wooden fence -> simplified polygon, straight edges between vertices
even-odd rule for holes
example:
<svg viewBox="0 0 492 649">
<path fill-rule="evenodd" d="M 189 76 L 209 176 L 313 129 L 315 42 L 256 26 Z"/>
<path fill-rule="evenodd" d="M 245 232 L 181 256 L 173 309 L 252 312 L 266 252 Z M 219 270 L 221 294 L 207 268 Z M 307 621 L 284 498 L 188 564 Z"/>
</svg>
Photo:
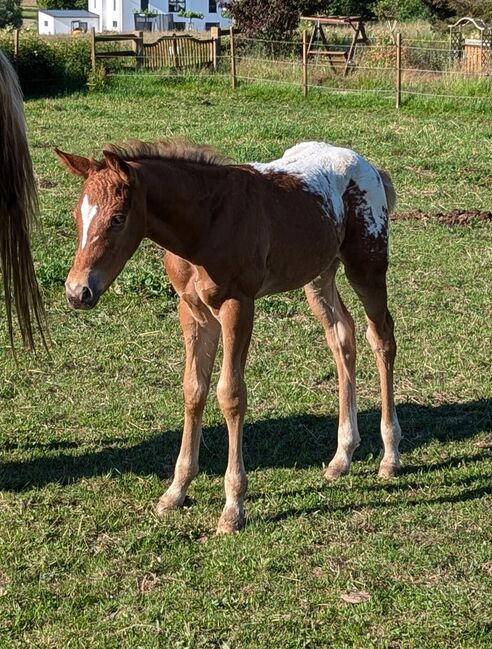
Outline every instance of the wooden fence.
<svg viewBox="0 0 492 649">
<path fill-rule="evenodd" d="M 217 55 L 216 50 L 217 44 L 215 38 L 205 39 L 197 39 L 190 35 L 168 35 L 160 37 L 156 42 L 143 44 L 144 67 L 150 69 L 156 69 L 164 67 L 180 68 L 185 67 L 194 67 L 211 66 L 216 70 L 217 64 Z"/>
<path fill-rule="evenodd" d="M 220 30 L 212 27 L 210 39 L 199 39 L 187 34 L 179 35 L 174 34 L 162 36 L 156 41 L 149 43 L 144 43 L 144 35 L 142 31 L 123 34 L 96 34 L 93 27 L 91 33 L 91 53 L 92 69 L 96 70 L 98 60 L 120 57 L 134 57 L 136 68 L 157 69 L 165 67 L 178 68 L 211 66 L 215 71 L 219 54 L 220 40 Z M 106 43 L 111 42 L 131 43 L 127 49 L 117 50 L 97 51 L 97 43 Z"/>
</svg>

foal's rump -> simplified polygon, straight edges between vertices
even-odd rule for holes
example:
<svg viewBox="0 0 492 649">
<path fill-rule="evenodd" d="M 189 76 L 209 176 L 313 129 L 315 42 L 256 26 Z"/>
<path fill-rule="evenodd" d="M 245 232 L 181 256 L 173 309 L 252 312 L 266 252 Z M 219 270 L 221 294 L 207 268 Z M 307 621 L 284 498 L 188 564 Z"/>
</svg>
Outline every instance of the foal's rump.
<svg viewBox="0 0 492 649">
<path fill-rule="evenodd" d="M 377 238 L 387 236 L 388 213 L 394 207 L 395 193 L 388 173 L 378 170 L 363 157 L 352 150 L 335 146 L 322 142 L 303 142 L 287 150 L 281 158 L 268 163 L 252 163 L 253 168 L 270 177 L 276 174 L 291 176 L 299 180 L 301 190 L 315 195 L 318 199 L 324 216 L 335 223 L 339 232 L 343 233 L 347 220 L 354 214 L 361 220 L 368 236 Z"/>
<path fill-rule="evenodd" d="M 306 228 L 305 237 L 298 232 L 292 240 L 296 249 L 294 257 L 310 257 L 310 267 L 317 265 L 319 273 L 334 261 L 334 257 L 339 257 L 346 263 L 372 261 L 384 267 L 387 262 L 388 217 L 395 204 L 395 193 L 389 174 L 376 168 L 355 151 L 321 142 L 305 142 L 288 149 L 280 159 L 267 163 L 252 163 L 253 167 L 275 184 L 281 184 L 281 178 L 286 176 L 298 180 L 299 200 L 307 194 L 316 198 L 318 220 L 313 213 L 312 208 L 291 210 L 290 227 L 294 232 L 297 226 Z M 287 237 L 284 225 L 284 234 L 277 223 L 272 223 L 274 231 L 278 232 L 279 240 Z M 271 221 L 281 220 L 280 215 L 271 215 Z M 306 207 L 311 206 L 313 201 L 305 201 Z"/>
</svg>

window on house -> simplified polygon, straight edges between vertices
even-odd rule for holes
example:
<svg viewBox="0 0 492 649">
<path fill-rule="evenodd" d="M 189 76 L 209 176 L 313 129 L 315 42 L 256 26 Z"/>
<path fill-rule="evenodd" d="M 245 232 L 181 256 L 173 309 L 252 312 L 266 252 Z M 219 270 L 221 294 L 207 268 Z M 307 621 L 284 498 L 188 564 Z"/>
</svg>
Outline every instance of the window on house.
<svg viewBox="0 0 492 649">
<path fill-rule="evenodd" d="M 173 26 L 173 30 L 178 31 L 184 31 L 186 27 L 186 23 L 184 22 L 174 22 Z"/>
<path fill-rule="evenodd" d="M 113 0 L 113 11 L 116 11 L 116 0 Z"/>
<path fill-rule="evenodd" d="M 220 23 L 216 22 L 206 22 L 205 25 L 205 30 L 209 32 L 212 27 L 220 27 Z"/>
<path fill-rule="evenodd" d="M 117 29 L 118 25 L 117 21 L 113 21 L 112 24 L 113 29 Z"/>
<path fill-rule="evenodd" d="M 168 7 L 168 11 L 171 13 L 176 13 L 182 10 L 186 10 L 186 0 L 169 0 Z"/>
<path fill-rule="evenodd" d="M 217 4 L 216 0 L 209 0 L 209 13 L 217 13 Z"/>
<path fill-rule="evenodd" d="M 44 26 L 47 27 L 48 27 L 48 21 L 44 21 Z"/>
<path fill-rule="evenodd" d="M 147 10 L 148 9 L 149 1 L 150 0 L 140 0 L 140 10 L 143 12 Z"/>
<path fill-rule="evenodd" d="M 97 0 L 94 0 L 93 7 L 96 8 Z"/>
</svg>

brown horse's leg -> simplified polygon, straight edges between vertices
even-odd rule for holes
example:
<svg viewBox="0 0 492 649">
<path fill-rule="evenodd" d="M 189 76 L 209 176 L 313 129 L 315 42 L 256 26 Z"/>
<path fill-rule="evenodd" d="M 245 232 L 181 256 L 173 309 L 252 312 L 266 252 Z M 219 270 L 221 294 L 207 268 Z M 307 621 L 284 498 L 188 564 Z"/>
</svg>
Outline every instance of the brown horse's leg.
<svg viewBox="0 0 492 649">
<path fill-rule="evenodd" d="M 355 333 L 353 320 L 341 300 L 335 285 L 335 276 L 337 265 L 305 286 L 306 295 L 311 309 L 324 328 L 326 339 L 336 361 L 339 385 L 339 421 L 337 450 L 325 473 L 326 479 L 335 479 L 349 472 L 353 452 L 360 443 L 357 421 L 355 376 L 355 362 L 356 356 Z"/>
<path fill-rule="evenodd" d="M 218 524 L 217 533 L 224 534 L 235 532 L 244 526 L 244 513 L 243 502 L 247 487 L 247 479 L 243 461 L 242 448 L 243 423 L 247 402 L 247 394 L 243 374 L 253 326 L 254 304 L 252 300 L 229 299 L 221 306 L 219 314 L 223 337 L 223 363 L 217 389 L 217 397 L 227 425 L 229 438 L 228 463 L 225 475 L 225 490 L 226 502 Z"/>
<path fill-rule="evenodd" d="M 208 394 L 211 374 L 216 353 L 220 328 L 219 324 L 205 308 L 199 321 L 183 299 L 179 305 L 179 315 L 184 337 L 186 353 L 186 361 L 183 384 L 185 412 L 183 434 L 180 452 L 176 464 L 173 482 L 159 501 L 156 508 L 158 514 L 162 514 L 169 510 L 182 506 L 189 485 L 198 472 L 198 462 L 200 439 L 202 424 L 202 416 Z"/>
<path fill-rule="evenodd" d="M 393 380 L 393 372 L 396 353 L 396 343 L 393 331 L 393 321 L 387 307 L 387 293 L 385 275 L 385 271 L 378 270 L 377 274 L 373 276 L 352 272 L 346 265 L 346 272 L 349 280 L 362 302 L 365 310 L 368 326 L 366 336 L 375 356 L 380 378 L 381 394 L 381 433 L 384 449 L 384 453 L 379 470 L 379 476 L 383 478 L 392 477 L 398 473 L 400 469 L 399 443 L 401 439 L 401 429 L 399 424 L 394 401 Z"/>
</svg>

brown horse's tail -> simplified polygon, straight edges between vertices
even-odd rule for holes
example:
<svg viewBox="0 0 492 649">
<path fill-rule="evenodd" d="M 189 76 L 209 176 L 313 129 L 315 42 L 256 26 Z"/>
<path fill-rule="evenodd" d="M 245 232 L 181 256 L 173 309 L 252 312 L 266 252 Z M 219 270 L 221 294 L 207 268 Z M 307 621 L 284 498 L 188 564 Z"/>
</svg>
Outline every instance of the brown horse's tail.
<svg viewBox="0 0 492 649">
<path fill-rule="evenodd" d="M 36 185 L 26 135 L 22 96 L 16 75 L 6 57 L 0 51 L 0 266 L 3 278 L 4 297 L 10 341 L 13 347 L 13 308 L 15 310 L 24 345 L 34 349 L 34 322 L 40 330 L 42 343 L 46 345 L 46 321 L 44 307 L 35 274 L 30 245 L 30 234 L 36 219 L 38 207 Z"/>
<path fill-rule="evenodd" d="M 391 214 L 393 212 L 396 205 L 396 193 L 390 174 L 384 170 L 380 169 L 377 169 L 383 183 L 384 189 L 385 191 L 388 209 L 388 214 Z"/>
</svg>

